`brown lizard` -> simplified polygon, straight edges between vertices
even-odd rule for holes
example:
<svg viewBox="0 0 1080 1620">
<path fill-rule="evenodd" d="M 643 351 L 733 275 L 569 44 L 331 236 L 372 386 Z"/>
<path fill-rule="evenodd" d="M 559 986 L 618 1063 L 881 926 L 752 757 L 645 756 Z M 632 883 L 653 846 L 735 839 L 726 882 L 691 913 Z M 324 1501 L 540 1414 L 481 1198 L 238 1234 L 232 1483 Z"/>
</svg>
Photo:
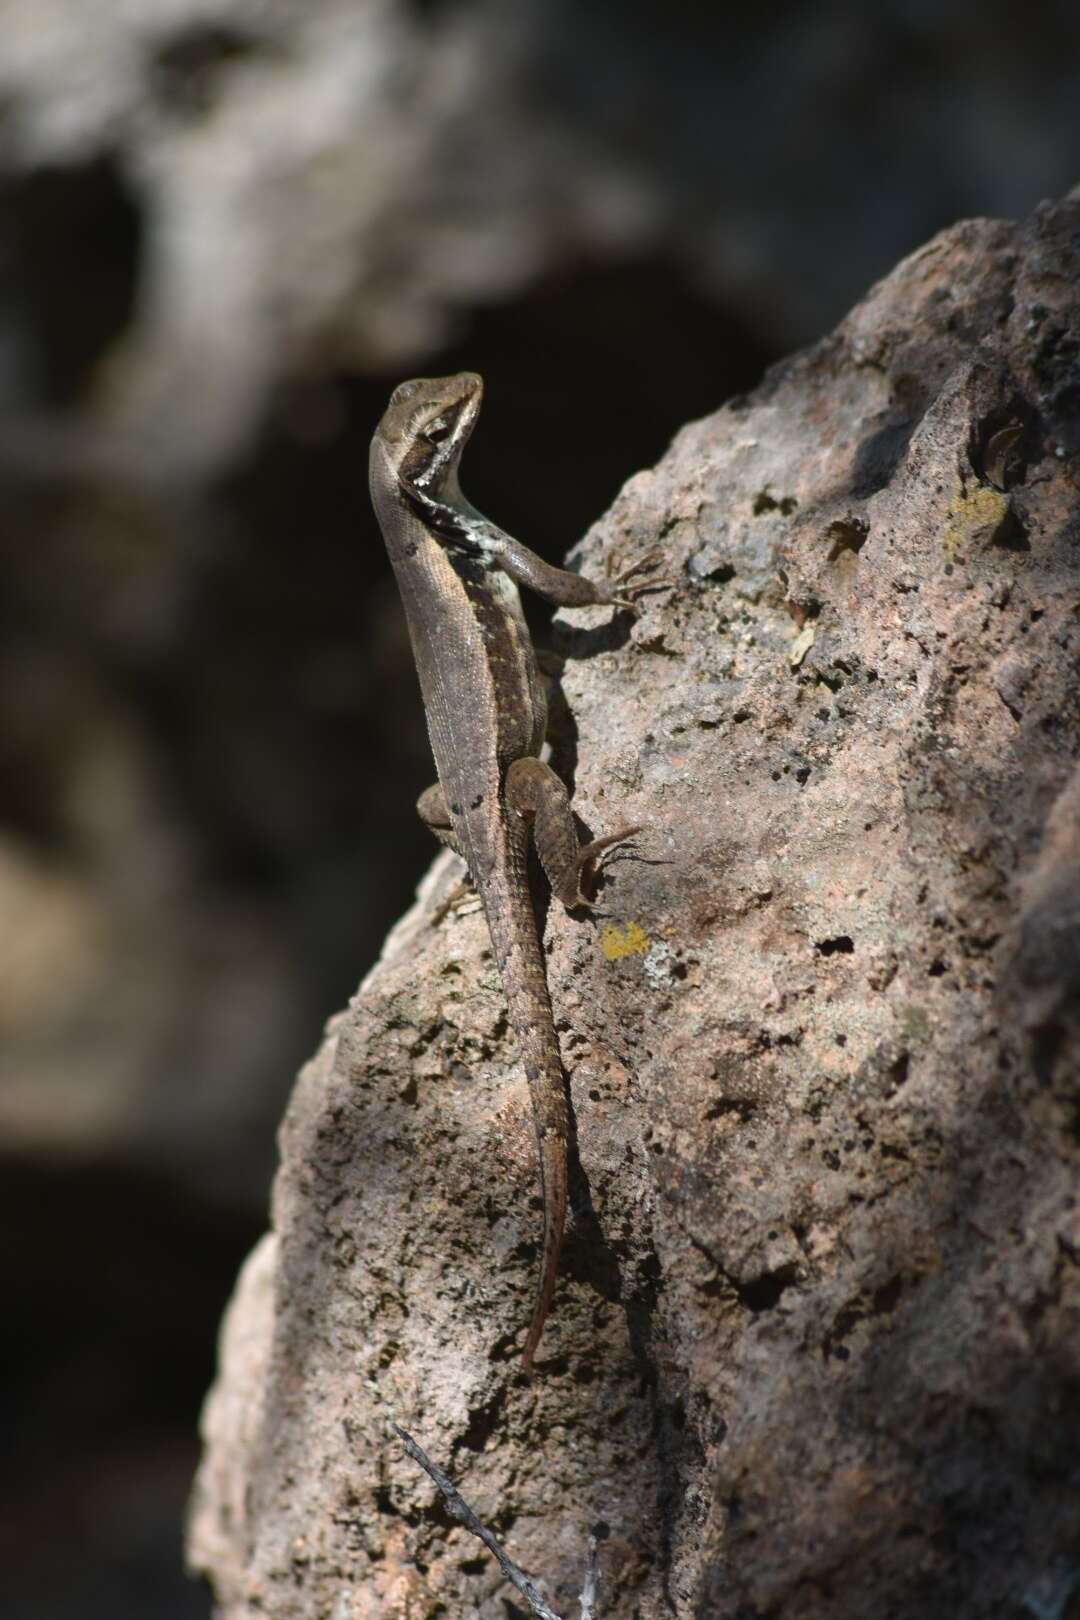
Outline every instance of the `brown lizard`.
<svg viewBox="0 0 1080 1620">
<path fill-rule="evenodd" d="M 404 382 L 395 390 L 373 438 L 369 465 L 372 498 L 404 603 L 439 781 L 421 795 L 417 809 L 435 834 L 464 858 L 479 894 L 529 1084 L 539 1155 L 544 1211 L 543 1253 L 538 1294 L 522 1358 L 528 1373 L 551 1305 L 567 1208 L 568 1099 L 527 875 L 527 847 L 530 830 L 552 890 L 568 909 L 589 903 L 581 891 L 581 869 L 604 848 L 631 835 L 633 827 L 579 847 L 565 784 L 539 756 L 547 725 L 547 697 L 521 607 L 518 585 L 526 585 L 557 606 L 632 605 L 601 584 L 550 565 L 480 514 L 460 492 L 459 462 L 480 410 L 483 381 L 474 373 Z"/>
</svg>

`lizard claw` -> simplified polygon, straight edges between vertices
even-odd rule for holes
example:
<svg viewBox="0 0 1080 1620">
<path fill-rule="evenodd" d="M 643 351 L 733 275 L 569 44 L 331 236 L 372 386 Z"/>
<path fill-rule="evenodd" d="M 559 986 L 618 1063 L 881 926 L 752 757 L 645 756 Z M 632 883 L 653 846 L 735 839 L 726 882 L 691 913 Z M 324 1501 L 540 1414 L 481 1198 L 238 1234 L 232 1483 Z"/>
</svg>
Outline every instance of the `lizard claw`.
<svg viewBox="0 0 1080 1620">
<path fill-rule="evenodd" d="M 640 558 L 623 570 L 615 581 L 615 589 L 626 594 L 611 598 L 616 605 L 636 612 L 639 597 L 653 590 L 671 588 L 674 584 L 673 580 L 650 572 L 662 561 L 663 553 L 657 549 Z M 632 584 L 635 577 L 643 574 L 647 576 Z"/>
<path fill-rule="evenodd" d="M 580 879 L 584 870 L 605 850 L 631 838 L 641 831 L 641 824 L 625 826 L 616 832 L 592 841 L 579 849 L 577 858 L 578 892 L 576 905 L 590 910 L 594 909 L 596 902 L 583 894 Z"/>
</svg>

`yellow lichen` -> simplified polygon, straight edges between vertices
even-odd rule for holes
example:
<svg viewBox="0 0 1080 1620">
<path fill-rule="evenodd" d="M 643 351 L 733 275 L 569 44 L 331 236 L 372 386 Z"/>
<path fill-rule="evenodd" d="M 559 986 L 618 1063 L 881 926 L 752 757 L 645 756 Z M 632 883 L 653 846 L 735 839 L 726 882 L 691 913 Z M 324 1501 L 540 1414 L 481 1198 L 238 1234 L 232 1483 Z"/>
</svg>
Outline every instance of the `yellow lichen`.
<svg viewBox="0 0 1080 1620">
<path fill-rule="evenodd" d="M 951 561 L 964 542 L 976 543 L 990 541 L 1008 516 L 1010 502 L 1008 495 L 998 490 L 980 485 L 968 489 L 959 484 L 956 493 L 945 511 L 941 534 L 941 545 L 947 559 Z"/>
<path fill-rule="evenodd" d="M 601 931 L 600 942 L 602 953 L 609 962 L 635 953 L 644 954 L 650 946 L 650 940 L 639 924 L 631 920 L 623 927 L 613 924 L 606 924 Z"/>
</svg>

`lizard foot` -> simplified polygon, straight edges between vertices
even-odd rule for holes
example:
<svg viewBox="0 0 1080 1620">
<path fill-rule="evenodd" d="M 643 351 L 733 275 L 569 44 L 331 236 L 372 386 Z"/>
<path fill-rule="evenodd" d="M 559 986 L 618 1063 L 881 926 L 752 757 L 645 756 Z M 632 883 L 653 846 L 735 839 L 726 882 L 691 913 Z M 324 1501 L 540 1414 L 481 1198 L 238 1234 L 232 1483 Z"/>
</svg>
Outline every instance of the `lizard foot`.
<svg viewBox="0 0 1080 1620">
<path fill-rule="evenodd" d="M 593 909 L 596 902 L 584 894 L 581 885 L 582 875 L 590 868 L 602 852 L 613 846 L 631 839 L 642 830 L 640 824 L 634 824 L 592 841 L 580 848 L 577 853 L 578 894 L 576 904 L 586 909 Z"/>
</svg>

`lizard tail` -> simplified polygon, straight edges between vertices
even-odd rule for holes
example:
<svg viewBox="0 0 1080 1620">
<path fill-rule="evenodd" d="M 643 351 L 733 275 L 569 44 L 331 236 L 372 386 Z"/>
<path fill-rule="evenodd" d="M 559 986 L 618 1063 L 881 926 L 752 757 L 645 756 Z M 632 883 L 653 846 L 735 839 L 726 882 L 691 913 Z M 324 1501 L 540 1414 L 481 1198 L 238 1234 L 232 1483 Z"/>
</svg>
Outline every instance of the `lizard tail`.
<svg viewBox="0 0 1080 1620">
<path fill-rule="evenodd" d="M 533 1095 L 543 1203 L 544 1232 L 539 1287 L 522 1359 L 524 1373 L 531 1378 L 533 1360 L 552 1303 L 567 1210 L 567 1142 L 568 1118 L 561 1067 L 557 1070 L 557 1076 L 549 1074 L 537 1081 L 529 1065 L 529 1081 Z M 537 1108 L 535 1101 L 538 1093 L 544 1098 L 544 1109 Z M 562 1115 L 557 1119 L 552 1117 L 556 1112 Z"/>
<path fill-rule="evenodd" d="M 514 842 L 511 853 L 514 892 L 520 890 L 527 900 L 521 906 L 488 908 L 488 926 L 506 997 L 510 1023 L 517 1037 L 520 1057 L 526 1072 L 538 1152 L 544 1223 L 539 1286 L 523 1353 L 523 1371 L 531 1377 L 533 1361 L 552 1302 L 568 1206 L 567 1154 L 571 1127 L 568 1091 L 547 988 L 543 955 L 532 913 L 525 876 L 525 821 L 515 814 L 513 821 Z"/>
</svg>

